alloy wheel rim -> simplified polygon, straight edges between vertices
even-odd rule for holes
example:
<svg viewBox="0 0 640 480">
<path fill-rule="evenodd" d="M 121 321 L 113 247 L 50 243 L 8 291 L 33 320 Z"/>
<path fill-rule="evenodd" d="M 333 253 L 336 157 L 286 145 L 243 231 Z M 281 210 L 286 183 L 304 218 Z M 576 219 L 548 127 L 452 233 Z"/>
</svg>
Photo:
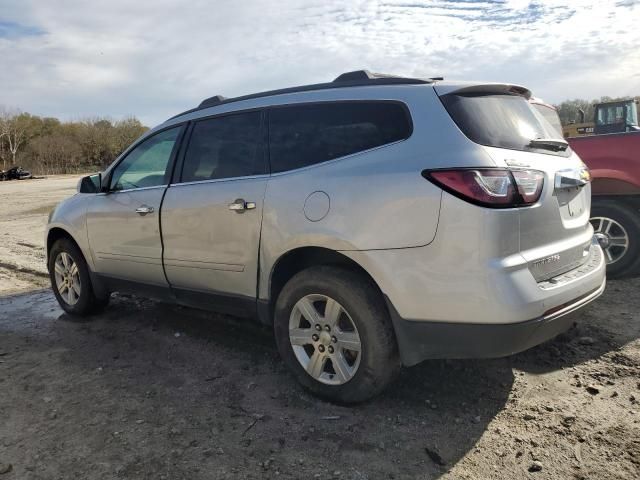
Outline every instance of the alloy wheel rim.
<svg viewBox="0 0 640 480">
<path fill-rule="evenodd" d="M 620 260 L 627 253 L 629 246 L 629 236 L 625 228 L 618 222 L 613 219 L 606 217 L 592 217 L 590 220 L 593 226 L 595 234 L 605 254 L 606 264 L 613 264 Z"/>
<path fill-rule="evenodd" d="M 289 339 L 295 355 L 298 361 L 305 371 L 316 380 L 322 383 L 330 385 L 342 385 L 351 380 L 358 370 L 362 353 L 362 347 L 360 337 L 356 326 L 346 309 L 334 299 L 325 295 L 317 294 L 310 294 L 300 299 L 294 306 L 290 315 L 289 328 Z"/>
<path fill-rule="evenodd" d="M 75 305 L 80 297 L 81 291 L 81 283 L 78 266 L 71 256 L 65 252 L 60 252 L 56 258 L 54 265 L 54 275 L 57 289 L 60 296 L 68 305 Z"/>
</svg>

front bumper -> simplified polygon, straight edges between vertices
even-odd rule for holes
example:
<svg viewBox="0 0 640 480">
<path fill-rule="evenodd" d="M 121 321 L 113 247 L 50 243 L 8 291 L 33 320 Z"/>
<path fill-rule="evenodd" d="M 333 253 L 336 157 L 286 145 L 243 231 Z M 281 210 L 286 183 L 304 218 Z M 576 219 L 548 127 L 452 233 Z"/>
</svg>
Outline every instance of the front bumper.
<svg viewBox="0 0 640 480">
<path fill-rule="evenodd" d="M 387 299 L 403 363 L 407 367 L 427 359 L 448 358 L 494 358 L 507 356 L 521 352 L 546 341 L 567 330 L 578 318 L 577 311 L 604 293 L 606 282 L 605 278 L 599 287 L 567 304 L 556 308 L 550 313 L 539 318 L 523 322 L 503 324 L 484 324 L 414 321 L 402 319 L 395 310 L 391 302 Z"/>
</svg>

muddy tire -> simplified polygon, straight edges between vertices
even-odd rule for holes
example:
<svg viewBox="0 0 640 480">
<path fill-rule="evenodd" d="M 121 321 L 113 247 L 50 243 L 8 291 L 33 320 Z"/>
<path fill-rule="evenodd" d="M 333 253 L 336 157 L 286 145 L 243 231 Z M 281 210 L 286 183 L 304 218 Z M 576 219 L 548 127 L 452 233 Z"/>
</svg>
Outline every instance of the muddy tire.
<svg viewBox="0 0 640 480">
<path fill-rule="evenodd" d="M 394 333 L 386 306 L 378 289 L 364 276 L 352 271 L 335 267 L 319 266 L 306 269 L 293 276 L 284 287 L 277 300 L 275 308 L 274 327 L 277 346 L 286 365 L 303 386 L 317 396 L 334 402 L 346 404 L 362 402 L 375 396 L 391 383 L 399 371 L 401 365 Z"/>
<path fill-rule="evenodd" d="M 66 238 L 61 238 L 54 243 L 49 253 L 49 260 L 48 267 L 52 288 L 58 302 L 63 310 L 73 316 L 86 316 L 101 310 L 108 304 L 109 297 L 97 297 L 93 290 L 88 267 L 83 255 L 75 243 Z"/>
<path fill-rule="evenodd" d="M 618 278 L 637 274 L 640 269 L 640 212 L 631 208 L 623 203 L 608 200 L 594 202 L 591 213 L 591 220 L 596 236 L 600 236 L 607 263 L 607 275 L 611 278 Z"/>
</svg>

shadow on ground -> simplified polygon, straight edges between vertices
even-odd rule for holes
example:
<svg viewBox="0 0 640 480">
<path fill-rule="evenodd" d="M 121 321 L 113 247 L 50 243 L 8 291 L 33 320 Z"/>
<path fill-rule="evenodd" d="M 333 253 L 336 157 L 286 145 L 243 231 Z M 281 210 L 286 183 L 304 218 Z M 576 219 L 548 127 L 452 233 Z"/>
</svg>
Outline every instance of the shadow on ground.
<svg viewBox="0 0 640 480">
<path fill-rule="evenodd" d="M 318 477 L 367 478 L 439 477 L 472 449 L 496 414 L 505 407 L 514 378 L 508 361 L 431 361 L 405 371 L 388 392 L 366 404 L 349 408 L 322 402 L 304 392 L 281 365 L 270 331 L 235 319 L 128 297 L 116 297 L 107 311 L 88 322 L 79 322 L 61 314 L 51 294 L 45 291 L 0 299 L 0 350 L 2 356 L 0 412 L 8 420 L 1 429 L 6 453 L 14 465 L 15 478 L 63 477 L 108 478 L 221 478 L 239 476 L 250 478 L 283 478 Z"/>
<path fill-rule="evenodd" d="M 62 313 L 49 290 L 0 298 L 0 415 L 7 420 L 0 428 L 3 461 L 11 461 L 14 469 L 7 478 L 187 478 L 406 478 L 438 478 L 473 450 L 498 413 L 509 409 L 514 381 L 512 367 L 532 373 L 547 373 L 611 355 L 614 364 L 629 361 L 619 350 L 640 335 L 640 299 L 620 295 L 621 283 L 612 282 L 601 300 L 584 310 L 577 326 L 554 340 L 508 359 L 473 361 L 431 361 L 403 371 L 398 381 L 386 393 L 366 404 L 349 408 L 328 404 L 309 395 L 298 386 L 280 362 L 270 330 L 234 318 L 118 295 L 107 310 L 89 321 L 78 321 Z M 639 279 L 624 284 L 625 289 L 636 290 Z"/>
<path fill-rule="evenodd" d="M 604 294 L 594 302 L 579 312 L 574 327 L 548 342 L 511 358 L 514 367 L 532 373 L 543 373 L 574 366 L 607 355 L 612 357 L 613 363 L 628 364 L 631 360 L 618 350 L 640 337 L 640 318 L 636 312 L 640 312 L 640 295 L 627 296 L 619 294 L 626 292 L 640 292 L 640 278 L 609 281 Z"/>
</svg>

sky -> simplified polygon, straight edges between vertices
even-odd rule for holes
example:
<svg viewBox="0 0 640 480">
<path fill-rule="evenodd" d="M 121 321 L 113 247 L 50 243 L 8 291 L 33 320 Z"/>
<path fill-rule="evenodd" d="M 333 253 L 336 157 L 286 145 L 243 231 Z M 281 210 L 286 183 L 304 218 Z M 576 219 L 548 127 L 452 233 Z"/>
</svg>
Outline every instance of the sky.
<svg viewBox="0 0 640 480">
<path fill-rule="evenodd" d="M 79 0 L 0 0 L 0 106 L 68 120 L 99 116 L 117 119 L 134 115 L 150 127 L 200 103 L 201 99 L 218 94 L 229 97 L 289 86 L 330 81 L 342 72 L 362 69 L 405 76 L 426 77 L 443 76 L 447 79 L 499 81 L 524 85 L 551 104 L 570 98 L 590 99 L 605 96 L 640 95 L 640 0 L 527 1 L 523 0 L 307 0 L 212 0 L 208 1 L 124 0 L 95 1 Z"/>
</svg>

